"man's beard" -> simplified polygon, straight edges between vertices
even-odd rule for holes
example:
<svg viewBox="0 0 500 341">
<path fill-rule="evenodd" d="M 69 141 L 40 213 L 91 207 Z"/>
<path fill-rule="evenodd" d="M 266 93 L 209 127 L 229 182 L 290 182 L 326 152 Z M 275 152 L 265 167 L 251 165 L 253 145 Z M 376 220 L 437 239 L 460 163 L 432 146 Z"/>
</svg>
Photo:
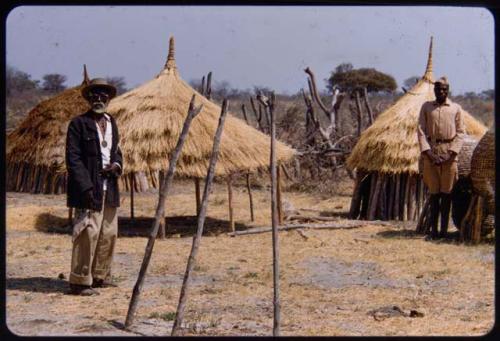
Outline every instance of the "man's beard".
<svg viewBox="0 0 500 341">
<path fill-rule="evenodd" d="M 92 104 L 92 111 L 98 114 L 102 114 L 105 113 L 107 106 L 107 105 L 101 102 L 95 102 L 93 103 Z"/>
</svg>

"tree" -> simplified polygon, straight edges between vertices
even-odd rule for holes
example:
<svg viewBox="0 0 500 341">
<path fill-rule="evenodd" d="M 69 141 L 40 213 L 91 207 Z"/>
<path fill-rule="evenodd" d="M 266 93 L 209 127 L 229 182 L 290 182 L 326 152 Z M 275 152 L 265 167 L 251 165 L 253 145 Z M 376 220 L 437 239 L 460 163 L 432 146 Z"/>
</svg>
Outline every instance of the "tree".
<svg viewBox="0 0 500 341">
<path fill-rule="evenodd" d="M 411 76 L 413 77 L 410 77 L 405 80 L 404 79 L 403 85 L 406 89 L 410 89 L 419 81 L 421 77 L 415 76 Z"/>
<path fill-rule="evenodd" d="M 47 74 L 42 77 L 43 81 L 42 87 L 44 91 L 46 91 L 54 93 L 59 92 L 65 89 L 67 87 L 63 84 L 66 82 L 67 78 L 66 76 L 60 74 L 54 73 L 52 74 Z"/>
<path fill-rule="evenodd" d="M 123 76 L 118 76 L 114 77 L 106 77 L 106 80 L 109 84 L 114 85 L 117 91 L 117 95 L 120 95 L 128 90 L 126 87 L 126 82 Z"/>
<path fill-rule="evenodd" d="M 395 90 L 397 86 L 395 79 L 389 75 L 381 72 L 373 68 L 366 68 L 354 69 L 350 63 L 343 63 L 336 67 L 327 81 L 327 88 L 332 92 L 335 87 L 339 89 L 342 92 L 347 92 L 352 94 L 356 91 L 362 91 L 365 87 L 369 93 L 376 92 L 391 92 Z"/>
<path fill-rule="evenodd" d="M 25 92 L 31 90 L 35 90 L 38 88 L 39 82 L 38 80 L 32 80 L 30 75 L 25 72 L 19 70 L 14 67 L 7 65 L 6 72 L 6 95 L 9 96 L 15 93 L 20 93 Z"/>
<path fill-rule="evenodd" d="M 486 100 L 493 100 L 495 97 L 495 90 L 493 89 L 488 89 L 490 90 L 485 90 L 481 92 L 479 96 L 483 99 Z"/>
</svg>

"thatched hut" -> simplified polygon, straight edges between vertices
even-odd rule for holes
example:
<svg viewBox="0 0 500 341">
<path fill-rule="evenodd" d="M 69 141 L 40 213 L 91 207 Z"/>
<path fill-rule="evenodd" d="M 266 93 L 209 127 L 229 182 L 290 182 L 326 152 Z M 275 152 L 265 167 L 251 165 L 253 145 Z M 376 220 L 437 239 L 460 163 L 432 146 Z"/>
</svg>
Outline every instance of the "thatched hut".
<svg viewBox="0 0 500 341">
<path fill-rule="evenodd" d="M 66 193 L 65 143 L 67 127 L 71 119 L 89 109 L 88 103 L 81 95 L 80 91 L 89 79 L 84 65 L 84 81 L 79 85 L 68 89 L 53 97 L 41 102 L 30 111 L 25 119 L 7 137 L 6 159 L 7 167 L 7 191 L 13 191 L 52 194 Z"/>
<path fill-rule="evenodd" d="M 207 172 L 213 139 L 221 109 L 218 105 L 207 99 L 184 81 L 180 76 L 174 59 L 174 40 L 172 36 L 170 43 L 168 58 L 163 70 L 153 79 L 140 86 L 113 99 L 108 108 L 109 112 L 116 118 L 121 134 L 121 147 L 124 158 L 124 174 L 142 171 L 146 173 L 152 185 L 157 186 L 157 171 L 168 169 L 168 159 L 175 146 L 183 124 L 192 95 L 196 95 L 196 106 L 202 104 L 203 108 L 192 124 L 176 169 L 177 176 L 189 178 L 204 178 Z M 269 166 L 270 154 L 270 137 L 264 134 L 237 118 L 228 114 L 222 136 L 216 171 L 216 176 L 224 176 L 240 171 L 252 172 Z M 288 161 L 294 154 L 294 150 L 283 143 L 278 143 L 277 151 L 279 161 Z"/>
<path fill-rule="evenodd" d="M 158 188 L 160 172 L 167 169 L 169 157 L 174 149 L 185 119 L 191 98 L 195 95 L 196 106 L 203 105 L 203 109 L 193 121 L 176 167 L 176 177 L 195 179 L 197 207 L 200 203 L 199 180 L 206 176 L 212 149 L 213 140 L 218 123 L 221 108 L 200 94 L 181 78 L 175 62 L 174 38 L 171 36 L 167 60 L 162 71 L 153 79 L 134 89 L 114 98 L 107 109 L 116 119 L 121 135 L 121 147 L 123 158 L 125 179 L 131 179 L 126 186 L 135 189 L 134 174 L 141 171 L 145 174 L 150 185 Z M 220 145 L 215 175 L 219 177 L 226 177 L 228 181 L 229 198 L 231 198 L 231 175 L 238 172 L 249 174 L 254 171 L 268 169 L 270 160 L 270 137 L 262 133 L 229 113 L 226 119 Z M 283 162 L 290 160 L 295 155 L 295 150 L 280 142 L 276 142 L 277 160 Z M 229 199 L 231 213 L 231 199 Z"/>
<path fill-rule="evenodd" d="M 354 219 L 359 218 L 371 220 L 376 219 L 415 220 L 422 209 L 426 190 L 419 172 L 419 165 L 420 151 L 417 136 L 418 118 L 422 104 L 427 101 L 434 100 L 433 85 L 432 56 L 432 37 L 431 39 L 426 69 L 422 78 L 393 105 L 378 116 L 371 126 L 362 133 L 359 139 L 347 161 L 347 167 L 352 170 L 357 169 L 357 177 L 351 205 L 350 215 Z M 466 133 L 479 139 L 487 129 L 468 113 L 464 111 Z"/>
</svg>

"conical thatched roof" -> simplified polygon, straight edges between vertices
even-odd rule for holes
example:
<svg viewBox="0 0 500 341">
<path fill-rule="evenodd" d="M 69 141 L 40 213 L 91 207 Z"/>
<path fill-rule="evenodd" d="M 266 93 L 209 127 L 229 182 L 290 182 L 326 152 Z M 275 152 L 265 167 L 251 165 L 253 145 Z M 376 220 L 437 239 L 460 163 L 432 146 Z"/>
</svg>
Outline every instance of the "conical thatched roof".
<svg viewBox="0 0 500 341">
<path fill-rule="evenodd" d="M 136 88 L 113 99 L 107 110 L 116 118 L 121 136 L 121 147 L 124 159 L 124 173 L 143 171 L 148 175 L 154 172 L 168 167 L 168 159 L 175 146 L 184 122 L 192 95 L 196 96 L 195 106 L 203 105 L 203 109 L 193 121 L 176 170 L 177 174 L 184 177 L 193 177 L 200 178 L 206 175 L 212 149 L 213 139 L 221 110 L 219 106 L 207 99 L 182 80 L 177 69 L 174 57 L 174 39 L 170 38 L 169 54 L 164 68 L 155 78 Z M 226 119 L 221 141 L 218 161 L 215 175 L 225 175 L 238 171 L 254 171 L 269 165 L 270 153 L 270 137 L 248 125 L 243 121 L 229 114 Z M 294 155 L 295 150 L 281 143 L 277 143 L 278 160 L 287 161 Z"/>
<path fill-rule="evenodd" d="M 59 177 L 64 177 L 65 170 L 65 143 L 67 127 L 71 119 L 89 109 L 88 104 L 79 92 L 88 80 L 85 65 L 84 67 L 84 79 L 81 85 L 70 88 L 53 97 L 41 102 L 30 111 L 25 119 L 7 137 L 6 159 L 8 168 L 7 175 L 8 186 L 9 190 L 53 193 L 64 191 L 64 184 Z"/>
<path fill-rule="evenodd" d="M 356 168 L 371 171 L 386 173 L 401 173 L 408 172 L 414 174 L 419 172 L 418 163 L 420 152 L 417 136 L 418 119 L 421 107 L 424 102 L 434 100 L 432 64 L 432 37 L 431 39 L 427 67 L 423 76 L 412 89 L 405 94 L 391 107 L 379 115 L 372 125 L 363 132 L 347 160 L 347 167 L 352 170 Z M 464 110 L 464 118 L 466 133 L 479 139 L 486 131 L 486 127 Z"/>
</svg>

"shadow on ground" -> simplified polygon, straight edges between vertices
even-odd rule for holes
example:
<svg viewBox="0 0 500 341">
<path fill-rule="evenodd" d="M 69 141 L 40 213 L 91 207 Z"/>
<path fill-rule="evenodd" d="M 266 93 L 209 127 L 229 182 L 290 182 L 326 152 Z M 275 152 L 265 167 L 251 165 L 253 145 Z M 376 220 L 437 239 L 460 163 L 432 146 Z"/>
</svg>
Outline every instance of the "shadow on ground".
<svg viewBox="0 0 500 341">
<path fill-rule="evenodd" d="M 154 220 L 154 217 L 136 217 L 134 220 L 129 217 L 118 217 L 118 236 L 148 236 Z M 196 233 L 197 227 L 197 216 L 173 216 L 165 218 L 166 224 L 165 237 L 178 236 L 183 237 L 192 236 Z M 67 234 L 71 234 L 72 229 L 68 224 L 68 219 L 48 213 L 43 213 L 37 216 L 35 223 L 35 228 L 41 232 L 47 232 Z M 232 232 L 228 220 L 217 219 L 210 217 L 206 217 L 204 225 L 204 230 L 203 235 L 209 236 L 216 235 L 223 233 Z M 235 230 L 239 231 L 253 227 L 242 223 L 235 222 Z"/>
<path fill-rule="evenodd" d="M 6 278 L 6 290 L 18 290 L 31 292 L 52 293 L 68 293 L 68 283 L 67 281 L 55 278 L 43 277 L 37 277 L 17 278 Z"/>
</svg>

